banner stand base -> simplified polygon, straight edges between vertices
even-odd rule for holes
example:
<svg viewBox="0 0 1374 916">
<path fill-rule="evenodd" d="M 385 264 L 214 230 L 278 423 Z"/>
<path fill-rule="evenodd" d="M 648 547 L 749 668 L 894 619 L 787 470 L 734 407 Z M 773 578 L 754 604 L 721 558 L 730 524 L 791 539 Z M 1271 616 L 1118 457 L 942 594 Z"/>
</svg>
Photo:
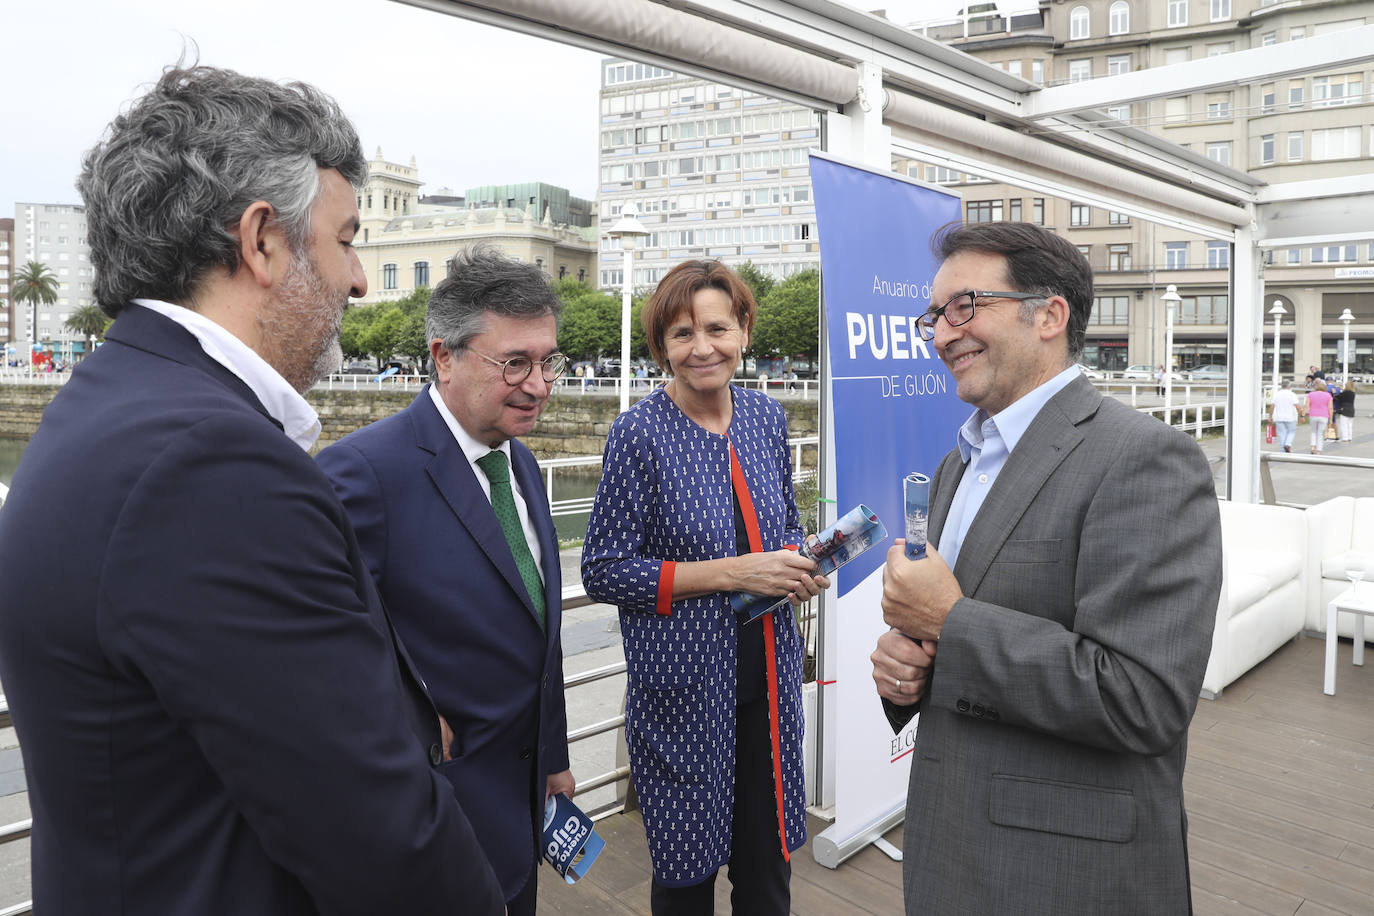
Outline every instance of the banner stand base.
<svg viewBox="0 0 1374 916">
<path fill-rule="evenodd" d="M 820 865 L 834 869 L 868 845 L 874 845 L 899 862 L 902 853 L 883 839 L 883 835 L 904 821 L 905 805 L 904 799 L 898 806 L 847 837 L 841 838 L 838 833 L 839 823 L 833 824 L 814 838 L 811 844 L 814 858 Z"/>
<path fill-rule="evenodd" d="M 903 850 L 899 849 L 888 841 L 883 837 L 879 837 L 873 841 L 873 846 L 890 858 L 892 861 L 899 862 L 903 861 Z"/>
</svg>

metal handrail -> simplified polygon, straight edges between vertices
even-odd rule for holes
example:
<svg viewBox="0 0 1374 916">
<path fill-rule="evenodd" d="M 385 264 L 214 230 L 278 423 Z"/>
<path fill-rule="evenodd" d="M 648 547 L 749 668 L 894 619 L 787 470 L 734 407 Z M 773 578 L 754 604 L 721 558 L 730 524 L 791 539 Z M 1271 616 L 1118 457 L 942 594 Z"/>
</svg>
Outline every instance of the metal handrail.
<svg viewBox="0 0 1374 916">
<path fill-rule="evenodd" d="M 1351 457 L 1340 457 L 1321 455 L 1308 455 L 1280 452 L 1262 452 L 1260 454 L 1260 483 L 1263 503 L 1267 505 L 1281 505 L 1299 508 L 1306 508 L 1304 504 L 1281 503 L 1277 501 L 1271 474 L 1270 465 L 1276 463 L 1304 464 L 1355 468 L 1374 469 L 1374 459 Z"/>
</svg>

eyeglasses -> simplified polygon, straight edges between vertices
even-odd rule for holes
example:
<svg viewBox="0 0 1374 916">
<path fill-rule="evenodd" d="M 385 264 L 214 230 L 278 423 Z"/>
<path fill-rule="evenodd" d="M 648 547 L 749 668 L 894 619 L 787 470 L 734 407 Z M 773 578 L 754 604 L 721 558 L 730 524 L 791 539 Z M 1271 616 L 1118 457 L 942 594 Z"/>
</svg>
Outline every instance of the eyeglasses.
<svg viewBox="0 0 1374 916">
<path fill-rule="evenodd" d="M 469 351 L 493 364 L 501 367 L 503 381 L 508 385 L 514 387 L 521 385 L 530 375 L 536 362 L 523 356 L 501 361 L 468 347 Z M 555 353 L 537 362 L 541 369 L 541 377 L 547 384 L 556 381 L 565 373 L 570 358 L 560 353 Z"/>
<path fill-rule="evenodd" d="M 943 315 L 949 327 L 958 327 L 971 321 L 977 309 L 984 304 L 978 300 L 997 299 L 1006 299 L 1020 301 L 1042 299 L 1046 298 L 1042 294 L 1007 291 L 983 291 L 971 290 L 952 297 L 941 307 L 928 310 L 917 319 L 917 327 L 919 335 L 926 342 L 934 339 L 937 320 Z"/>
</svg>

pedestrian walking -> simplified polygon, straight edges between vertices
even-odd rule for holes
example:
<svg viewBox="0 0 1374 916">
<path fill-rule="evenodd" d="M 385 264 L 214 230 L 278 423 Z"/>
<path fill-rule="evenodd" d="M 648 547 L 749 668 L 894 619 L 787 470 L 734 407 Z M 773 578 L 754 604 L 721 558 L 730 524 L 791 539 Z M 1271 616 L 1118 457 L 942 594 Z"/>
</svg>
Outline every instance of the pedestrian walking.
<svg viewBox="0 0 1374 916">
<path fill-rule="evenodd" d="M 1299 414 L 1299 398 L 1291 389 L 1292 382 L 1284 381 L 1281 388 L 1276 391 L 1270 409 L 1270 420 L 1275 426 L 1280 446 L 1284 452 L 1290 452 L 1295 435 Z"/>
<path fill-rule="evenodd" d="M 1326 429 L 1332 416 L 1332 396 L 1322 385 L 1318 384 L 1306 395 L 1306 412 L 1310 421 L 1310 453 L 1319 454 L 1323 449 Z"/>
<path fill-rule="evenodd" d="M 1349 442 L 1353 440 L 1353 421 L 1355 417 L 1355 386 L 1353 382 L 1347 379 L 1339 393 L 1334 396 L 1333 403 L 1336 419 L 1339 441 Z"/>
</svg>

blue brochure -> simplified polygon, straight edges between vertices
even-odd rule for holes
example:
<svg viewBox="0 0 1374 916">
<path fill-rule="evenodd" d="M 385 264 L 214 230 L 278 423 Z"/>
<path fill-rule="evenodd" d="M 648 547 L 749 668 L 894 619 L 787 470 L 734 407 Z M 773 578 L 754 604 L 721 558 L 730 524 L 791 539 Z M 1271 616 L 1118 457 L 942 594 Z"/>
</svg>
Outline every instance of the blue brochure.
<svg viewBox="0 0 1374 916">
<path fill-rule="evenodd" d="M 876 514 L 865 505 L 859 504 L 841 517 L 832 526 L 817 534 L 808 535 L 799 550 L 800 554 L 817 561 L 819 574 L 828 575 L 888 537 L 887 530 Z M 760 596 L 744 592 L 737 592 L 730 595 L 732 609 L 748 621 L 752 621 L 787 603 L 787 597 Z"/>
<path fill-rule="evenodd" d="M 595 832 L 592 820 L 565 795 L 560 793 L 552 796 L 547 800 L 543 826 L 543 856 L 558 872 L 568 884 L 572 884 L 585 875 L 604 847 L 604 840 Z"/>
</svg>

